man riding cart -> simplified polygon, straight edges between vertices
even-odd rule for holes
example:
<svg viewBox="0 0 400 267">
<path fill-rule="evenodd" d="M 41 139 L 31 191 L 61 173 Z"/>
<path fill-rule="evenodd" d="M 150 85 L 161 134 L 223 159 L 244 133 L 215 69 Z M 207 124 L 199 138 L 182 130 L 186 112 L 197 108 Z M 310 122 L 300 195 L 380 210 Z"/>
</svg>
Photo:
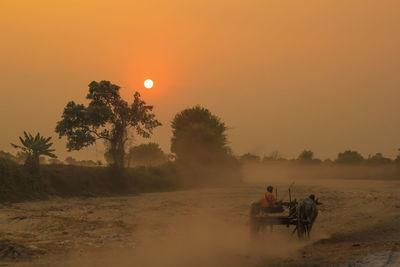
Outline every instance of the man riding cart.
<svg viewBox="0 0 400 267">
<path fill-rule="evenodd" d="M 273 187 L 268 185 L 267 191 L 263 196 L 261 200 L 252 203 L 250 207 L 250 229 L 253 236 L 256 236 L 260 231 L 264 231 L 267 226 L 269 226 L 272 232 L 272 225 L 285 225 L 288 227 L 292 225 L 295 227 L 292 233 L 297 232 L 300 240 L 305 237 L 309 238 L 312 227 L 318 214 L 317 205 L 321 205 L 313 194 L 299 202 L 296 199 L 292 200 L 290 188 L 289 189 L 289 202 L 278 201 L 276 197 L 273 193 Z M 275 214 L 278 213 L 282 213 L 285 211 L 283 206 L 287 207 L 288 213 L 287 215 Z"/>
<path fill-rule="evenodd" d="M 273 193 L 273 188 L 270 184 L 267 188 L 267 192 L 265 193 L 260 201 L 261 206 L 263 211 L 266 213 L 279 213 L 284 211 L 283 207 L 282 206 L 282 201 L 278 201 L 275 197 Z"/>
</svg>

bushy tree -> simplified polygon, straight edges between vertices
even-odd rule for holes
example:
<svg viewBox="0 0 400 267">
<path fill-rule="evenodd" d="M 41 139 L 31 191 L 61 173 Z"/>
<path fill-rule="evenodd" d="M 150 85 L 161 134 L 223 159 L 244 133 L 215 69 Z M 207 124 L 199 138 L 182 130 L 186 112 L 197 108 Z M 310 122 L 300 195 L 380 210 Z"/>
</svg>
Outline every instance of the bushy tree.
<svg viewBox="0 0 400 267">
<path fill-rule="evenodd" d="M 177 164 L 186 170 L 186 176 L 191 177 L 195 183 L 202 180 L 217 181 L 237 180 L 240 176 L 239 171 L 239 164 L 236 158 L 231 155 L 231 151 L 227 144 L 226 126 L 218 117 L 214 115 L 207 109 L 200 106 L 196 106 L 184 110 L 176 115 L 172 121 L 173 135 L 171 141 L 171 152 L 175 153 Z"/>
<path fill-rule="evenodd" d="M 155 119 L 155 115 L 152 112 L 153 107 L 148 105 L 142 100 L 138 92 L 135 93 L 133 103 L 130 105 L 120 97 L 120 87 L 108 81 L 94 82 L 89 83 L 89 92 L 86 98 L 91 101 L 87 106 L 80 104 L 76 104 L 72 101 L 67 104 L 62 115 L 62 120 L 57 123 L 56 131 L 60 138 L 66 135 L 68 151 L 74 150 L 78 150 L 91 145 L 98 139 L 106 141 L 109 152 L 113 161 L 113 166 L 119 169 L 123 167 L 125 152 L 125 147 L 130 129 L 133 129 L 140 137 L 149 138 L 152 134 L 154 129 L 162 124 Z"/>
<path fill-rule="evenodd" d="M 360 153 L 356 151 L 346 150 L 346 151 L 339 153 L 336 160 L 335 159 L 335 163 L 342 164 L 356 164 L 361 163 L 365 160 L 364 159 Z"/>
<path fill-rule="evenodd" d="M 212 114 L 209 110 L 199 106 L 194 106 L 196 107 L 186 109 L 176 115 L 172 121 L 173 136 L 171 140 L 171 151 L 177 155 L 178 160 L 184 160 L 203 162 L 208 162 L 222 154 L 226 154 L 230 151 L 227 145 L 226 126 L 218 117 Z"/>
<path fill-rule="evenodd" d="M 25 165 L 29 171 L 34 172 L 38 172 L 40 168 L 40 156 L 47 156 L 53 158 L 57 158 L 57 156 L 52 153 L 56 150 L 50 148 L 54 143 L 50 143 L 51 137 L 46 138 L 42 136 L 38 132 L 35 138 L 31 133 L 24 132 L 24 138 L 20 137 L 19 138 L 22 145 L 17 145 L 12 143 L 11 145 L 15 148 L 21 149 L 26 156 Z"/>
<path fill-rule="evenodd" d="M 298 160 L 302 162 L 305 162 L 312 161 L 314 153 L 310 150 L 305 150 L 303 151 L 302 151 L 298 157 Z"/>
<path fill-rule="evenodd" d="M 319 159 L 314 158 L 314 152 L 310 150 L 303 150 L 298 157 L 298 162 L 303 163 L 320 163 L 323 162 Z"/>
<path fill-rule="evenodd" d="M 377 165 L 384 164 L 388 164 L 392 163 L 392 160 L 389 158 L 384 157 L 382 153 L 376 153 L 376 154 L 372 156 L 370 155 L 366 160 L 368 164 L 373 164 Z"/>
<path fill-rule="evenodd" d="M 150 166 L 154 166 L 159 165 L 167 161 L 167 155 L 165 154 L 157 143 L 149 142 L 151 143 L 137 145 L 130 148 L 127 157 L 127 162 L 128 168 L 133 163 L 134 167 L 135 165 Z"/>
</svg>

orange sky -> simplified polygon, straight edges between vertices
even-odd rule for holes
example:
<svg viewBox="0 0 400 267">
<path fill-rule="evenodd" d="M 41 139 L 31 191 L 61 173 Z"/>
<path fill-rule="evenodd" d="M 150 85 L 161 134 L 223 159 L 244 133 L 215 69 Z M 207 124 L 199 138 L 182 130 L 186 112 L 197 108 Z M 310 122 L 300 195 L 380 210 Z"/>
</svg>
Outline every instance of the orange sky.
<svg viewBox="0 0 400 267">
<path fill-rule="evenodd" d="M 16 152 L 8 145 L 26 130 L 56 137 L 54 129 L 68 100 L 83 102 L 87 92 L 87 85 L 93 80 L 109 80 L 123 87 L 122 94 L 128 102 L 137 89 L 146 101 L 155 106 L 155 112 L 164 125 L 156 130 L 152 141 L 159 142 L 167 152 L 171 135 L 170 122 L 176 113 L 186 107 L 201 104 L 222 118 L 230 128 L 229 137 L 234 152 L 238 154 L 248 152 L 267 154 L 277 149 L 286 157 L 296 156 L 304 149 L 312 149 L 319 158 L 334 157 L 338 152 L 348 149 L 356 149 L 365 155 L 381 152 L 394 158 L 400 145 L 400 15 L 400 1 L 371 0 L 319 0 L 297 1 L 290 0 L 230 1 L 203 0 L 199 1 L 175 0 L 161 1 L 41 0 L 35 1 L 1 0 L 0 5 L 0 119 L 3 126 L 0 135 L 0 150 Z M 79 153 L 66 153 L 65 141 L 56 141 L 57 154 L 63 159 L 68 155 L 80 158 L 102 159 L 101 144 Z M 146 91 L 142 85 L 146 77 L 155 80 L 155 88 Z"/>
</svg>

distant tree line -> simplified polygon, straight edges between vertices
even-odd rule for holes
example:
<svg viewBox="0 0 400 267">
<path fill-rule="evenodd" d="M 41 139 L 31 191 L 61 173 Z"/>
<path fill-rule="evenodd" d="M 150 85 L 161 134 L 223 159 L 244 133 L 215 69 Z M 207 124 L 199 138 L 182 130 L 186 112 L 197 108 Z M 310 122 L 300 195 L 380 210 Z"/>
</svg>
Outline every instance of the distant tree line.
<svg viewBox="0 0 400 267">
<path fill-rule="evenodd" d="M 298 157 L 293 159 L 287 159 L 281 156 L 281 155 L 278 151 L 274 151 L 269 155 L 262 157 L 250 153 L 246 153 L 240 156 L 239 159 L 242 163 L 272 163 L 285 162 L 305 164 L 341 164 L 345 165 L 360 164 L 374 165 L 395 164 L 400 164 L 400 148 L 399 153 L 395 159 L 384 157 L 382 153 L 377 153 L 374 155 L 370 155 L 365 159 L 359 152 L 351 150 L 347 150 L 343 152 L 338 153 L 337 157 L 333 160 L 329 159 L 322 160 L 314 157 L 314 152 L 310 150 L 304 150 L 300 153 Z"/>
<path fill-rule="evenodd" d="M 262 157 L 258 155 L 250 153 L 246 153 L 236 158 L 242 163 L 276 163 L 283 162 L 307 164 L 342 164 L 346 165 L 357 164 L 378 165 L 391 164 L 400 164 L 400 154 L 394 159 L 384 157 L 382 153 L 376 153 L 365 158 L 357 151 L 348 150 L 339 153 L 335 159 L 329 159 L 322 160 L 314 157 L 314 153 L 310 150 L 304 150 L 295 158 L 289 159 L 282 157 L 278 151 L 274 151 L 269 154 Z M 125 157 L 125 161 L 124 165 L 127 167 L 144 166 L 158 166 L 170 161 L 174 161 L 176 157 L 174 154 L 166 154 L 157 143 L 152 142 L 145 143 L 130 147 Z M 43 157 L 39 157 L 40 164 L 49 164 L 58 165 L 63 164 L 68 165 L 92 167 L 101 166 L 105 166 L 101 160 L 94 161 L 92 160 L 78 160 L 68 155 L 63 161 L 57 158 L 53 158 L 47 159 Z M 27 157 L 23 153 L 17 152 L 16 155 L 0 150 L 0 158 L 8 159 L 23 165 Z M 112 164 L 112 160 L 106 151 L 104 156 L 106 160 L 107 164 Z"/>
</svg>

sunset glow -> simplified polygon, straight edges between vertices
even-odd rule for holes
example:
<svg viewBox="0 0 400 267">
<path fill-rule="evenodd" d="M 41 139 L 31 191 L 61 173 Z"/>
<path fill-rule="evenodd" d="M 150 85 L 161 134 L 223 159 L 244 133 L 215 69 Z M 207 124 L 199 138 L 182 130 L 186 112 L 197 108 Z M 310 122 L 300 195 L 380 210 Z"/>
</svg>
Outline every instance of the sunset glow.
<svg viewBox="0 0 400 267">
<path fill-rule="evenodd" d="M 144 82 L 144 86 L 148 89 L 152 88 L 154 84 L 154 82 L 150 79 L 146 79 Z"/>
<path fill-rule="evenodd" d="M 90 81 L 106 79 L 121 86 L 121 96 L 129 102 L 136 89 L 151 104 L 163 123 L 167 124 L 180 109 L 199 104 L 214 110 L 231 128 L 232 149 L 238 153 L 256 152 L 262 154 L 277 150 L 289 157 L 294 157 L 307 145 L 323 158 L 333 157 L 340 151 L 353 146 L 366 155 L 379 150 L 385 155 L 397 157 L 399 122 L 395 115 L 399 110 L 398 100 L 400 96 L 398 71 L 400 63 L 398 26 L 400 21 L 397 11 L 400 7 L 400 1 L 361 1 L 349 0 L 345 3 L 340 1 L 233 1 L 229 5 L 229 13 L 223 1 L 157 1 L 157 6 L 151 1 L 72 1 L 80 4 L 75 6 L 68 1 L 16 1 L 6 0 L 0 2 L 1 62 L 0 118 L 5 125 L 21 119 L 21 127 L 3 127 L 0 149 L 6 151 L 10 146 L 10 140 L 26 128 L 39 131 L 47 137 L 54 133 L 52 122 L 59 120 L 57 111 L 66 100 L 80 99 Z M 61 157 L 96 158 L 96 151 L 91 149 L 67 153 L 63 151 L 64 141 L 54 140 Z M 160 127 L 155 133 L 154 140 L 166 151 L 170 148 L 169 127 Z M 33 123 L 36 119 L 33 109 L 41 115 L 37 126 Z M 145 79 L 151 79 L 153 87 L 144 86 Z M 44 105 L 35 105 L 43 99 L 52 99 Z M 253 114 L 261 114 L 259 120 L 253 120 Z M 301 126 L 301 132 L 291 130 Z M 370 125 L 375 125 L 374 131 L 370 131 Z M 386 128 L 394 129 L 391 134 Z"/>
<path fill-rule="evenodd" d="M 187 266 L 233 267 L 276 266 L 400 266 L 400 15 L 400 0 L 347 0 L 271 1 L 159 0 L 155 1 L 101 0 L 0 0 L 0 199 L 0 266 Z"/>
</svg>

